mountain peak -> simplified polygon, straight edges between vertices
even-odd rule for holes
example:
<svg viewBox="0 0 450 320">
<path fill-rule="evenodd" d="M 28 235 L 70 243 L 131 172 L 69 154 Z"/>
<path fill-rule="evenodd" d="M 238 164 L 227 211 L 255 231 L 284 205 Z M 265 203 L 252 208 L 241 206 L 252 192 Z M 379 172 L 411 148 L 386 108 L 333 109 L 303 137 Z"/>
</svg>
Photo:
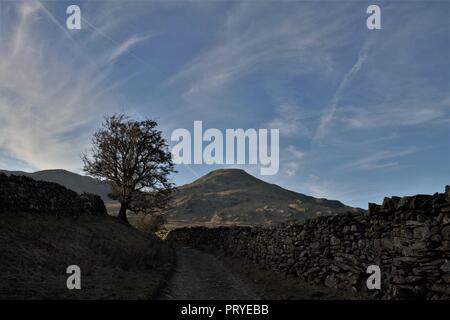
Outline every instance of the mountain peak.
<svg viewBox="0 0 450 320">
<path fill-rule="evenodd" d="M 165 211 L 170 225 L 218 225 L 239 224 L 244 225 L 271 224 L 295 220 L 302 220 L 317 216 L 343 213 L 354 209 L 334 200 L 318 199 L 288 190 L 274 184 L 268 183 L 255 177 L 243 170 L 242 169 L 221 169 L 212 171 L 191 183 L 178 188 L 174 195 L 170 208 Z"/>
<path fill-rule="evenodd" d="M 211 177 L 223 175 L 234 176 L 239 177 L 243 177 L 248 176 L 253 177 L 245 171 L 246 170 L 235 168 L 223 168 L 225 169 L 220 169 L 214 170 L 205 175 L 204 177 Z"/>
<path fill-rule="evenodd" d="M 245 170 L 238 168 L 220 168 L 222 169 L 218 169 L 210 171 L 208 174 L 212 174 L 216 173 L 225 172 L 231 173 L 235 172 L 245 173 L 247 174 Z"/>
<path fill-rule="evenodd" d="M 189 185 L 192 186 L 197 186 L 201 185 L 206 186 L 210 188 L 222 187 L 232 188 L 237 186 L 241 187 L 246 184 L 251 183 L 264 182 L 246 172 L 245 170 L 233 168 L 228 168 L 226 169 L 222 169 L 214 170 L 201 177 Z"/>
</svg>

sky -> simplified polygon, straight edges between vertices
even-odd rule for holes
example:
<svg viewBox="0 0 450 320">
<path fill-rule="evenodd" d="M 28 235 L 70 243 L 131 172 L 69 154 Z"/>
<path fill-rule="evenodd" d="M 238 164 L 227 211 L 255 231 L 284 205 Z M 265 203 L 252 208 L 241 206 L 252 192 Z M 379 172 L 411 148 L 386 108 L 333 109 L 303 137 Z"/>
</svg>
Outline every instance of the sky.
<svg viewBox="0 0 450 320">
<path fill-rule="evenodd" d="M 81 173 L 80 154 L 89 150 L 91 137 L 107 115 L 122 112 L 137 120 L 156 119 L 167 140 L 176 128 L 193 129 L 194 120 L 203 120 L 203 128 L 278 128 L 280 132 L 280 168 L 277 175 L 261 177 L 258 165 L 179 165 L 173 179 L 179 185 L 190 182 L 214 169 L 237 166 L 264 180 L 304 194 L 338 200 L 350 205 L 366 208 L 368 202 L 380 203 L 384 196 L 442 192 L 450 181 L 449 1 L 376 1 L 381 9 L 381 30 L 368 30 L 366 8 L 373 2 L 361 1 L 100 1 L 0 1 L 0 169 L 32 171 L 59 168 Z M 81 8 L 81 30 L 68 30 L 66 8 L 73 3 Z"/>
</svg>

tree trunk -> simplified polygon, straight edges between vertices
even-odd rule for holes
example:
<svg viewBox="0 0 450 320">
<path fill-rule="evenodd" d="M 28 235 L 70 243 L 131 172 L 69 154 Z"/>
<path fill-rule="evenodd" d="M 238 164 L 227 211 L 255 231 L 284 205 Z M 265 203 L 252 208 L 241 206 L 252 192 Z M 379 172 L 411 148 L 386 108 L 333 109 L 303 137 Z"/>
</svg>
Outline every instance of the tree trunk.
<svg viewBox="0 0 450 320">
<path fill-rule="evenodd" d="M 119 210 L 118 219 L 122 222 L 129 224 L 126 213 L 128 208 L 128 205 L 125 203 L 121 203 L 120 212 Z"/>
</svg>

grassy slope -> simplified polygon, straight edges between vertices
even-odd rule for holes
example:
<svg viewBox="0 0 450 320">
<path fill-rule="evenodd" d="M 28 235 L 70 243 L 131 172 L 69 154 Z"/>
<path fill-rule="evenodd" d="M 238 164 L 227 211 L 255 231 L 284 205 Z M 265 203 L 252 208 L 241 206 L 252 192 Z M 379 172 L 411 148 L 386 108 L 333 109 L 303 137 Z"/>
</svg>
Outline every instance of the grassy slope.
<svg viewBox="0 0 450 320">
<path fill-rule="evenodd" d="M 110 217 L 82 217 L 78 218 L 39 216 L 27 214 L 7 214 L 1 213 L 0 218 L 0 299 L 145 299 L 153 297 L 163 282 L 172 262 L 172 251 L 168 246 L 157 239 L 122 224 Z M 81 290 L 67 290 L 66 285 L 67 276 L 66 271 L 67 265 L 78 264 L 81 268 Z"/>
</svg>

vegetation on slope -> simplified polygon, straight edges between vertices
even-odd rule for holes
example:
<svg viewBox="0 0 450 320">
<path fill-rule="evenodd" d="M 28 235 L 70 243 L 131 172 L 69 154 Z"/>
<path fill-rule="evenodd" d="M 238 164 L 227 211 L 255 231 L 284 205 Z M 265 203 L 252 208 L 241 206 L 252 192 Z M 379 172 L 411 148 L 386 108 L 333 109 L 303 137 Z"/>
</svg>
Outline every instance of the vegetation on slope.
<svg viewBox="0 0 450 320">
<path fill-rule="evenodd" d="M 0 213 L 0 271 L 1 275 L 0 288 L 0 299 L 148 299 L 156 295 L 170 269 L 173 260 L 171 248 L 151 235 L 145 234 L 108 216 L 54 217 L 55 216 L 12 213 Z M 65 271 L 69 265 L 78 265 L 81 269 L 81 290 L 67 290 L 66 283 L 68 276 Z"/>
</svg>

